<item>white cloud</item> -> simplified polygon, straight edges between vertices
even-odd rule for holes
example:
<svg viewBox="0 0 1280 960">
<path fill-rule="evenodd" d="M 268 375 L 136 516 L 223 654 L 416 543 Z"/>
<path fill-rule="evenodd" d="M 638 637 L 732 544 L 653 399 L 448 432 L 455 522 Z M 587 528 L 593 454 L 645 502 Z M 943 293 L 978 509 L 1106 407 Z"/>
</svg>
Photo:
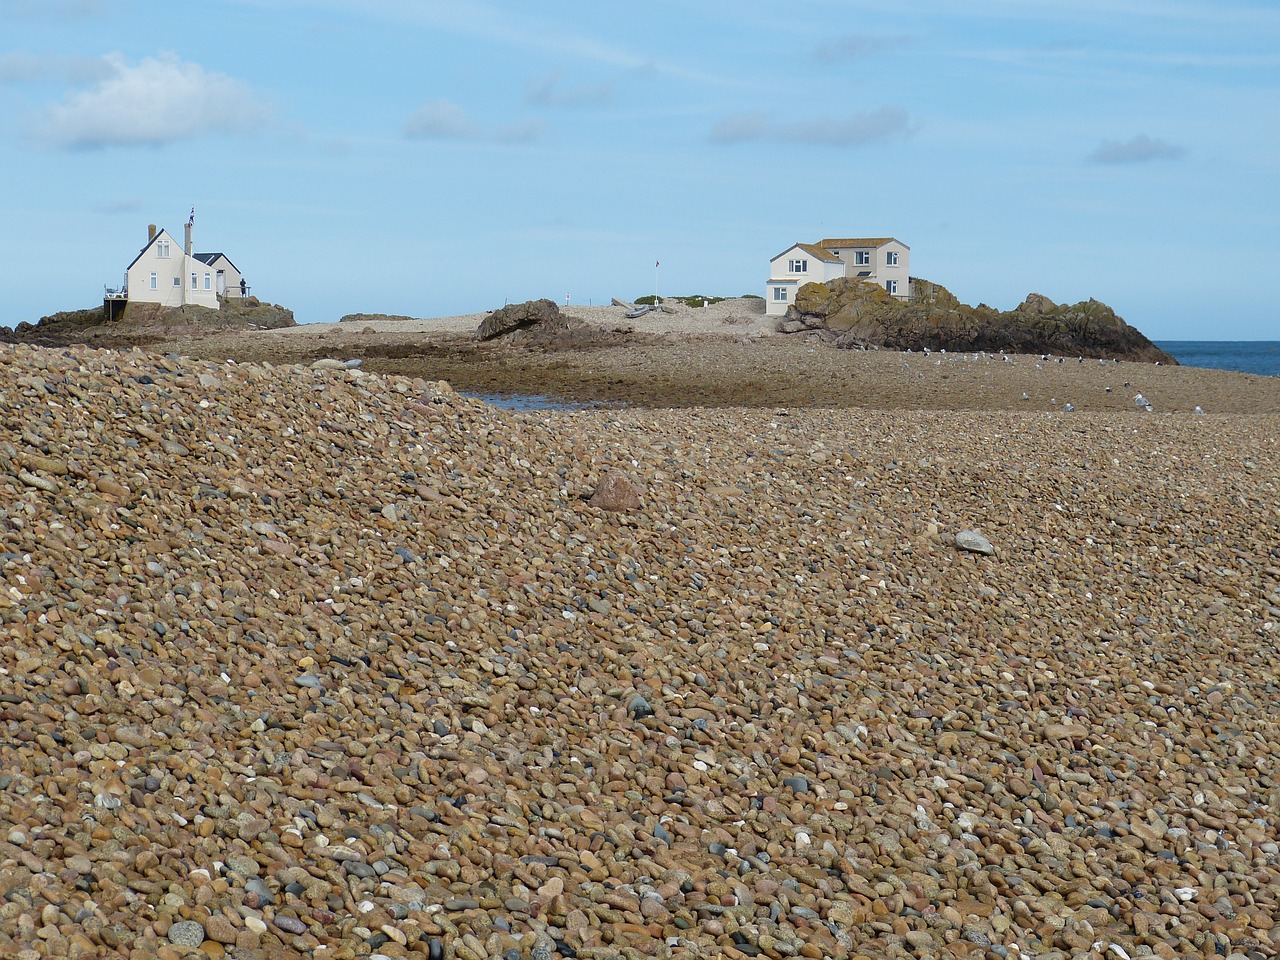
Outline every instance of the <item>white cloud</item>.
<svg viewBox="0 0 1280 960">
<path fill-rule="evenodd" d="M 60 80 L 75 83 L 89 83 L 104 79 L 112 74 L 112 69 L 108 62 L 100 57 L 84 57 L 53 54 L 37 54 L 23 50 L 14 50 L 0 54 L 0 84 L 37 82 L 47 80 Z"/>
<path fill-rule="evenodd" d="M 82 148 L 136 145 L 158 145 L 211 133 L 250 131 L 264 120 L 268 112 L 246 84 L 224 75 L 207 72 L 198 64 L 182 62 L 175 55 L 167 54 L 131 65 L 115 54 L 104 59 L 111 74 L 89 89 L 74 94 L 50 109 L 38 132 L 41 139 L 56 146 Z"/>
<path fill-rule="evenodd" d="M 861 146 L 906 137 L 912 130 L 907 113 L 899 108 L 885 107 L 875 111 L 839 118 L 826 117 L 811 120 L 777 121 L 759 111 L 727 117 L 718 122 L 711 132 L 711 141 L 728 144 L 765 141 L 813 144 L 827 146 Z"/>
<path fill-rule="evenodd" d="M 493 130 L 487 129 L 474 121 L 464 108 L 454 102 L 442 99 L 424 103 L 411 115 L 404 128 L 405 135 L 412 139 L 461 140 L 493 140 L 509 143 L 528 143 L 538 140 L 544 132 L 544 125 L 541 120 L 535 118 L 515 123 Z"/>
<path fill-rule="evenodd" d="M 816 58 L 823 62 L 832 63 L 861 60 L 891 51 L 905 45 L 908 41 L 903 37 L 885 37 L 856 34 L 847 34 L 823 42 L 815 51 Z"/>
<path fill-rule="evenodd" d="M 479 130 L 462 107 L 447 100 L 437 100 L 423 104 L 414 112 L 406 123 L 405 132 L 410 138 L 433 139 L 474 139 L 480 135 Z"/>
<path fill-rule="evenodd" d="M 98 211 L 103 214 L 112 215 L 126 213 L 134 213 L 143 209 L 142 199 L 135 197 L 128 197 L 105 203 L 99 206 Z"/>
<path fill-rule="evenodd" d="M 527 104 L 541 106 L 566 107 L 608 103 L 613 98 L 613 90 L 610 84 L 585 85 L 581 84 L 567 86 L 561 85 L 562 71 L 555 70 L 530 84 L 525 100 Z"/>
<path fill-rule="evenodd" d="M 497 139 L 509 143 L 531 143 L 540 139 L 545 132 L 545 124 L 537 118 L 506 126 L 497 132 Z"/>
<path fill-rule="evenodd" d="M 1109 140 L 1102 143 L 1090 154 L 1089 159 L 1095 162 L 1109 164 L 1142 163 L 1151 161 L 1181 158 L 1185 152 L 1183 148 L 1145 135 L 1138 135 L 1125 142 Z"/>
</svg>

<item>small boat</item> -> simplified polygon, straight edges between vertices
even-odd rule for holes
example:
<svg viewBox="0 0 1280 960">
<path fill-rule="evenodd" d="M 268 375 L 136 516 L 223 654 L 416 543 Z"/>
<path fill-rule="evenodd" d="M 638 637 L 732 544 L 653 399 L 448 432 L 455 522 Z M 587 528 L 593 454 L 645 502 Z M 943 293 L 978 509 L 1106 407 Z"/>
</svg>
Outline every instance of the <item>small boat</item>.
<svg viewBox="0 0 1280 960">
<path fill-rule="evenodd" d="M 635 319 L 640 317 L 654 309 L 651 305 L 639 305 L 636 306 L 625 314 L 627 319 Z"/>
</svg>

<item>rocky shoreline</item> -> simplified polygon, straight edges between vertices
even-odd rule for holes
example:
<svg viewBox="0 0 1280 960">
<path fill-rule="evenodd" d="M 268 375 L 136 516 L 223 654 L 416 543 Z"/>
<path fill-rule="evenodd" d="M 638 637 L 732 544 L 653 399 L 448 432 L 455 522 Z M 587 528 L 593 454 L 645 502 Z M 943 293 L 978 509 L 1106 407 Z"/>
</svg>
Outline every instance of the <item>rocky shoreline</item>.
<svg viewBox="0 0 1280 960">
<path fill-rule="evenodd" d="M 640 957 L 1271 957 L 1280 943 L 1279 718 L 1280 516 L 1275 509 L 1280 417 L 1125 413 L 724 409 L 501 412 L 432 381 L 375 373 L 337 358 L 304 365 L 225 363 L 123 352 L 0 347 L 1 510 L 0 646 L 0 953 L 17 956 L 593 958 Z M 589 502 L 607 477 L 621 475 L 638 501 Z"/>
</svg>

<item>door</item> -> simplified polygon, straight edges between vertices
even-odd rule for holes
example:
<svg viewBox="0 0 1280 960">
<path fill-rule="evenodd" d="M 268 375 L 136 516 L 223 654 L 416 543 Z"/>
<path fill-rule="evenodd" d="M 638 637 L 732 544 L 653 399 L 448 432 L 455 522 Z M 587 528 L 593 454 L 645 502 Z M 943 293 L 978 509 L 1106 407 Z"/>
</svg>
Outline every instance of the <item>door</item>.
<svg viewBox="0 0 1280 960">
<path fill-rule="evenodd" d="M 226 293 L 226 278 L 224 270 L 218 270 L 216 276 L 216 293 L 219 298 L 224 297 Z"/>
</svg>

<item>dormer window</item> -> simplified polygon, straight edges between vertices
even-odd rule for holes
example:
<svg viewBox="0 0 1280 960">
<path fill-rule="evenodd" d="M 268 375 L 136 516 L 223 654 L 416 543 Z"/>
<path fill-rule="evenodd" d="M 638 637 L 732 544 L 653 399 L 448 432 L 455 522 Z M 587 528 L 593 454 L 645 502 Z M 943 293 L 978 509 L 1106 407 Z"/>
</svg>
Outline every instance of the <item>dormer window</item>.
<svg viewBox="0 0 1280 960">
<path fill-rule="evenodd" d="M 156 242 L 156 254 L 157 258 L 164 259 L 170 258 L 170 242 L 167 240 L 160 240 Z"/>
<path fill-rule="evenodd" d="M 808 261 L 804 259 L 794 259 L 789 261 L 789 273 L 807 273 L 807 267 Z"/>
</svg>

